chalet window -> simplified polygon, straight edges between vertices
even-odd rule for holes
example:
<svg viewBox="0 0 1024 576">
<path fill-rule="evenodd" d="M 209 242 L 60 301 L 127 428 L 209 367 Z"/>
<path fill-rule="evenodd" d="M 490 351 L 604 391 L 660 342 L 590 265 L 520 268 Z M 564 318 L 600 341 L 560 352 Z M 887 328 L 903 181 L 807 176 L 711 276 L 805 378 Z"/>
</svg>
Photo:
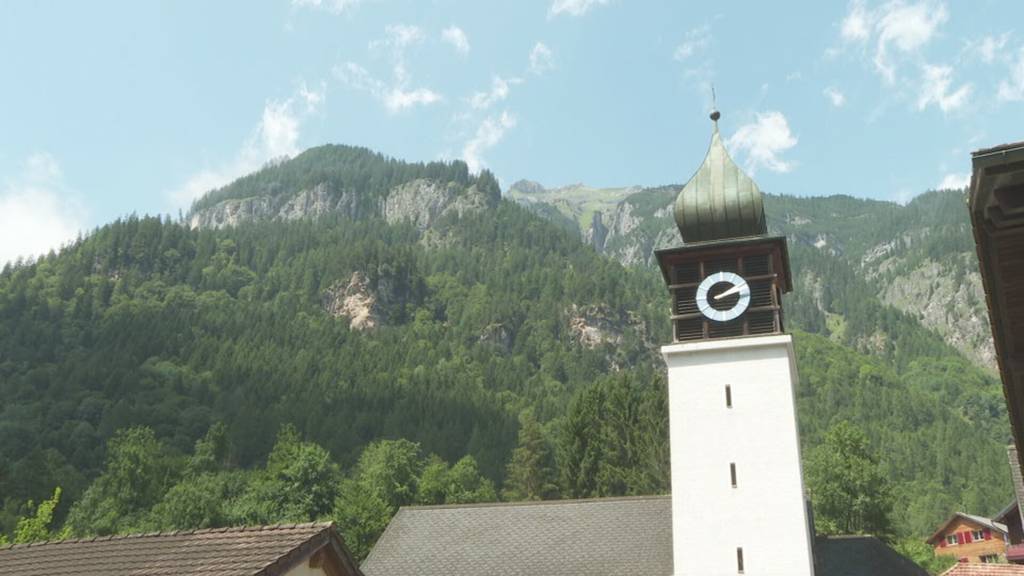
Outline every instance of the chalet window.
<svg viewBox="0 0 1024 576">
<path fill-rule="evenodd" d="M 957 537 L 955 534 L 951 534 L 946 536 L 946 541 L 947 545 L 957 545 Z"/>
<path fill-rule="evenodd" d="M 998 554 L 988 554 L 980 557 L 981 563 L 1000 563 L 1000 558 Z"/>
<path fill-rule="evenodd" d="M 738 568 L 737 572 L 741 574 L 744 573 L 744 564 L 743 551 L 742 547 L 737 547 L 736 551 L 737 557 L 737 568 Z"/>
<path fill-rule="evenodd" d="M 732 407 L 732 403 L 731 386 L 726 384 L 725 389 L 725 397 L 727 409 Z"/>
<path fill-rule="evenodd" d="M 736 463 L 730 463 L 731 484 L 733 488 L 737 488 L 737 482 Z"/>
<path fill-rule="evenodd" d="M 974 541 L 981 541 L 985 539 L 984 536 L 984 532 L 981 530 L 972 530 L 971 534 L 973 542 Z"/>
</svg>

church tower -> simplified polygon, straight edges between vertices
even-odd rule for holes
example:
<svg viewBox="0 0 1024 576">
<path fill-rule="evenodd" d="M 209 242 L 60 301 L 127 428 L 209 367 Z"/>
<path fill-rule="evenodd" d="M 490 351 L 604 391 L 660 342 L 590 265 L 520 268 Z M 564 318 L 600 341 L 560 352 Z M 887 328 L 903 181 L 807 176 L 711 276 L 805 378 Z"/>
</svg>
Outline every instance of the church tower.
<svg viewBox="0 0 1024 576">
<path fill-rule="evenodd" d="M 671 452 L 673 555 L 675 576 L 711 576 L 741 574 L 760 576 L 813 576 L 812 537 L 804 494 L 794 396 L 797 377 L 792 338 L 783 331 L 781 295 L 792 288 L 785 237 L 767 237 L 762 195 L 755 182 L 732 161 L 722 143 L 717 124 L 720 115 L 716 110 L 711 116 L 714 125 L 710 147 L 702 165 L 678 195 L 673 213 L 685 245 L 655 252 L 672 299 L 673 343 L 661 349 L 667 365 Z"/>
</svg>

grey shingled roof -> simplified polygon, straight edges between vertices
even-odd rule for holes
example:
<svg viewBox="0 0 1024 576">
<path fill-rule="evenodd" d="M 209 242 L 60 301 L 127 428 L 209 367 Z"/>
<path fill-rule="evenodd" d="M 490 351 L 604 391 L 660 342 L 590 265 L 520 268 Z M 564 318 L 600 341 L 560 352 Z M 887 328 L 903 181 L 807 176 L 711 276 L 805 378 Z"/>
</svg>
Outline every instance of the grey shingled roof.
<svg viewBox="0 0 1024 576">
<path fill-rule="evenodd" d="M 927 576 L 928 572 L 875 537 L 874 536 L 837 536 L 825 538 L 817 538 L 815 544 L 816 576 L 866 576 L 870 575 L 887 576 Z"/>
<path fill-rule="evenodd" d="M 557 576 L 614 574 L 649 575 L 672 575 L 671 500 L 667 497 L 638 497 L 461 506 L 410 507 L 400 509 L 361 567 L 367 576 L 442 575 L 446 576 L 477 575 L 500 576 L 516 574 Z"/>
<path fill-rule="evenodd" d="M 1017 449 L 1015 445 L 1011 444 L 1007 448 L 1012 482 L 1013 482 L 1016 499 L 1018 503 L 1024 502 L 1024 478 L 1022 475 L 1019 457 Z"/>
<path fill-rule="evenodd" d="M 311 523 L 243 528 L 227 528 L 86 539 L 12 546 L 0 548 L 0 574 L 7 576 L 156 576 L 269 576 L 281 573 L 338 537 L 332 523 Z"/>
<path fill-rule="evenodd" d="M 500 504 L 415 507 L 401 508 L 361 567 L 366 576 L 555 576 L 672 576 L 671 496 L 644 497 Z M 817 576 L 928 576 L 926 572 L 872 536 L 816 539 Z"/>
</svg>

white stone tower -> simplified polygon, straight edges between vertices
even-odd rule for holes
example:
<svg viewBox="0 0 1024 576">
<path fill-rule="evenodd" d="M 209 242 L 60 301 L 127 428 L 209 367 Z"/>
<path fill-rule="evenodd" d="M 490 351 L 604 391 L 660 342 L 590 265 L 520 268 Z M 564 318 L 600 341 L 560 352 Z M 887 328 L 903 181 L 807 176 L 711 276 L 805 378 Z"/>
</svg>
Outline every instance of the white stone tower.
<svg viewBox="0 0 1024 576">
<path fill-rule="evenodd" d="M 803 485 L 794 396 L 797 377 L 792 338 L 783 332 L 781 294 L 791 289 L 785 237 L 767 237 L 760 189 L 732 161 L 721 142 L 717 127 L 718 112 L 713 112 L 713 139 L 703 164 L 681 192 L 675 205 L 675 218 L 685 246 L 656 252 L 660 267 L 672 295 L 673 344 L 661 348 L 668 368 L 671 455 L 674 576 L 711 576 L 741 574 L 760 576 L 809 576 L 814 574 L 811 531 Z"/>
</svg>

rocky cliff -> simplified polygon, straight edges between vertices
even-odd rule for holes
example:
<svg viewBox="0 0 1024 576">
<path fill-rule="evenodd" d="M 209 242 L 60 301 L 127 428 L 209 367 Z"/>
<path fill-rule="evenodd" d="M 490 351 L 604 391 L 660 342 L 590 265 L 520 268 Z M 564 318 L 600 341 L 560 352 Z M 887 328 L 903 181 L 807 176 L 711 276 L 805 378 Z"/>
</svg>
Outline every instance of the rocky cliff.
<svg viewBox="0 0 1024 576">
<path fill-rule="evenodd" d="M 851 289 L 842 278 L 850 278 L 859 291 L 873 292 L 871 297 L 880 307 L 890 307 L 908 314 L 984 368 L 994 370 L 994 354 L 985 301 L 961 190 L 926 193 L 906 206 L 847 197 L 798 198 L 768 195 L 765 201 L 770 233 L 787 235 L 791 246 L 796 290 L 806 296 L 795 305 L 812 306 L 823 319 L 823 330 L 841 338 L 848 322 L 834 298 Z M 555 217 L 574 221 L 581 239 L 596 249 L 628 266 L 655 266 L 654 250 L 682 244 L 671 213 L 679 187 L 608 189 L 596 193 L 597 204 L 578 193 L 582 190 L 595 190 L 579 184 L 561 193 L 531 182 L 518 182 L 509 196 L 542 215 L 557 213 Z M 893 345 L 885 332 L 871 332 L 854 339 L 865 352 Z M 589 205 L 591 209 L 586 220 L 579 219 Z"/>
</svg>

